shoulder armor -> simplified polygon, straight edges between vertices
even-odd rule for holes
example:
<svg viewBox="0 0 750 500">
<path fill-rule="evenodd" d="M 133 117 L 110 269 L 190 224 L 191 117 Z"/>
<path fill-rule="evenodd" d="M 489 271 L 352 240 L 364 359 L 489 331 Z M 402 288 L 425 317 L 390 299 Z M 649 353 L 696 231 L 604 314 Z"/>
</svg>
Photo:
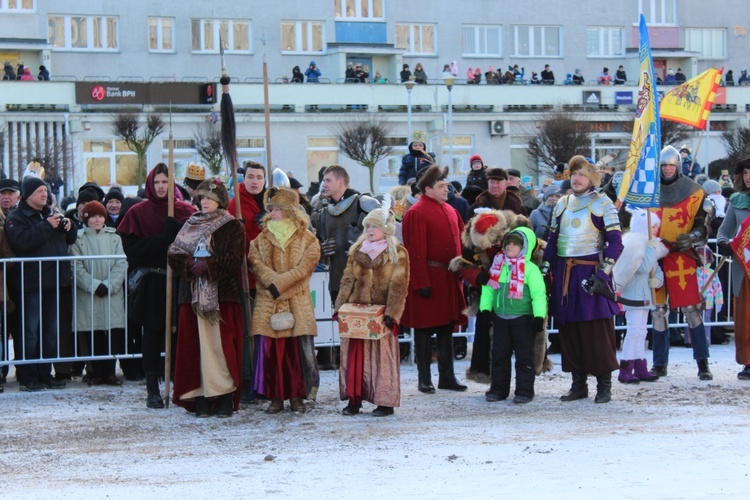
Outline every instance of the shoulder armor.
<svg viewBox="0 0 750 500">
<path fill-rule="evenodd" d="M 359 203 L 361 210 L 368 213 L 375 209 L 381 208 L 380 202 L 376 199 L 366 194 L 362 194 L 359 199 Z"/>
<path fill-rule="evenodd" d="M 620 223 L 616 207 L 612 201 L 604 193 L 598 193 L 597 198 L 591 203 L 590 207 L 592 215 L 602 217 L 606 228 L 614 226 L 620 227 Z"/>
<path fill-rule="evenodd" d="M 571 194 L 567 194 L 560 198 L 553 209 L 553 217 L 555 219 L 561 215 L 567 207 Z"/>
</svg>

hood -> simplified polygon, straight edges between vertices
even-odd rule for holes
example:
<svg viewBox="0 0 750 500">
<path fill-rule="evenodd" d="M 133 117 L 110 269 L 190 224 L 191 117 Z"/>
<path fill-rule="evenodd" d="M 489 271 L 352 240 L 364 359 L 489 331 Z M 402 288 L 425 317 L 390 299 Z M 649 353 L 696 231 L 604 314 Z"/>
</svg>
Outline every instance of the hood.
<svg viewBox="0 0 750 500">
<path fill-rule="evenodd" d="M 315 61 L 313 60 L 311 60 L 309 64 L 309 65 L 313 65 L 317 66 Z"/>
<path fill-rule="evenodd" d="M 413 146 L 415 142 L 419 142 L 423 144 L 425 147 L 425 153 L 423 154 L 426 154 L 426 145 L 424 142 L 420 141 L 412 141 L 408 146 L 409 153 L 412 155 L 416 154 L 415 153 L 413 149 Z"/>
<path fill-rule="evenodd" d="M 505 247 L 505 240 L 512 234 L 520 234 L 523 238 L 524 244 L 522 252 L 526 260 L 531 261 L 535 249 L 537 245 L 537 238 L 532 230 L 527 227 L 516 227 L 504 236 L 502 246 Z"/>
</svg>

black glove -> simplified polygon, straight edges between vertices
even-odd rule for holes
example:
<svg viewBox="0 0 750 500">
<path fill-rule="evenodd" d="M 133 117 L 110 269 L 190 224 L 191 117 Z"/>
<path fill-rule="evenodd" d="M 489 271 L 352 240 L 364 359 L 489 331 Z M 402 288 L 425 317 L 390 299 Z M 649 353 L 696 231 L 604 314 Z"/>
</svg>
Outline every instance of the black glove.
<svg viewBox="0 0 750 500">
<path fill-rule="evenodd" d="M 325 257 L 329 257 L 336 253 L 336 241 L 332 238 L 327 239 L 321 242 L 321 254 Z"/>
<path fill-rule="evenodd" d="M 274 299 L 278 299 L 281 295 L 277 288 L 274 284 L 270 284 L 267 288 L 270 292 L 272 295 Z"/>
<path fill-rule="evenodd" d="M 592 276 L 593 283 L 589 293 L 596 294 L 603 294 L 607 292 L 611 291 L 610 284 L 604 280 L 596 274 Z"/>
<path fill-rule="evenodd" d="M 693 244 L 693 237 L 689 234 L 681 234 L 677 236 L 674 247 L 678 251 L 683 252 L 692 248 Z"/>
<path fill-rule="evenodd" d="M 385 315 L 384 317 L 384 321 L 385 325 L 389 328 L 393 328 L 395 322 L 391 316 Z"/>
<path fill-rule="evenodd" d="M 97 297 L 103 297 L 107 296 L 108 292 L 108 288 L 102 283 L 100 283 L 100 285 L 96 288 L 95 292 L 94 292 Z"/>
<path fill-rule="evenodd" d="M 182 227 L 183 224 L 173 217 L 166 217 L 165 223 L 164 234 L 170 242 L 174 241 L 174 240 Z"/>
<path fill-rule="evenodd" d="M 431 296 L 431 287 L 424 287 L 417 290 L 418 294 L 422 297 L 428 300 Z"/>
<path fill-rule="evenodd" d="M 488 324 L 492 323 L 492 322 L 494 318 L 494 314 L 493 312 L 488 310 L 483 310 L 485 311 L 479 311 L 477 315 L 477 319 L 479 320 L 483 320 L 484 322 Z"/>
<path fill-rule="evenodd" d="M 477 276 L 476 281 L 477 286 L 480 286 L 485 285 L 488 283 L 490 276 L 489 272 L 485 271 L 481 271 Z"/>
<path fill-rule="evenodd" d="M 728 241 L 720 241 L 717 243 L 717 247 L 719 252 L 722 256 L 731 257 L 733 256 L 733 252 L 730 245 Z"/>
<path fill-rule="evenodd" d="M 534 317 L 532 321 L 532 333 L 536 333 L 540 332 L 544 330 L 545 323 L 544 318 L 538 317 Z"/>
</svg>

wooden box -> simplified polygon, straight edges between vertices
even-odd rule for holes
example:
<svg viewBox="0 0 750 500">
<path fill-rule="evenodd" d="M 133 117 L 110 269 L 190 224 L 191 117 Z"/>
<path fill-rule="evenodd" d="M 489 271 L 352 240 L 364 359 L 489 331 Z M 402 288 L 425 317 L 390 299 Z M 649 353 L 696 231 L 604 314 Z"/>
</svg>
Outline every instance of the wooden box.
<svg viewBox="0 0 750 500">
<path fill-rule="evenodd" d="M 391 333 L 391 330 L 384 324 L 384 319 L 385 305 L 379 305 L 359 304 L 353 303 L 347 303 L 342 305 L 338 312 L 339 328 L 339 335 L 343 338 L 352 338 L 374 340 L 379 339 Z"/>
</svg>

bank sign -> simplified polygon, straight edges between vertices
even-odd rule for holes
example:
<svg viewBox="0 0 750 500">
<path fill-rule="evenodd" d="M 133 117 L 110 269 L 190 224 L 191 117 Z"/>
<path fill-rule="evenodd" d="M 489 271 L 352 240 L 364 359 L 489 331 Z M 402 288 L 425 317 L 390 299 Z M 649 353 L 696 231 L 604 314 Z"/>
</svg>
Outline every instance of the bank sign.
<svg viewBox="0 0 750 500">
<path fill-rule="evenodd" d="M 210 105 L 215 103 L 215 83 L 179 83 L 175 82 L 159 83 L 105 82 L 76 82 L 76 103 L 82 105 L 116 105 L 131 104 L 174 105 L 199 104 Z"/>
</svg>

